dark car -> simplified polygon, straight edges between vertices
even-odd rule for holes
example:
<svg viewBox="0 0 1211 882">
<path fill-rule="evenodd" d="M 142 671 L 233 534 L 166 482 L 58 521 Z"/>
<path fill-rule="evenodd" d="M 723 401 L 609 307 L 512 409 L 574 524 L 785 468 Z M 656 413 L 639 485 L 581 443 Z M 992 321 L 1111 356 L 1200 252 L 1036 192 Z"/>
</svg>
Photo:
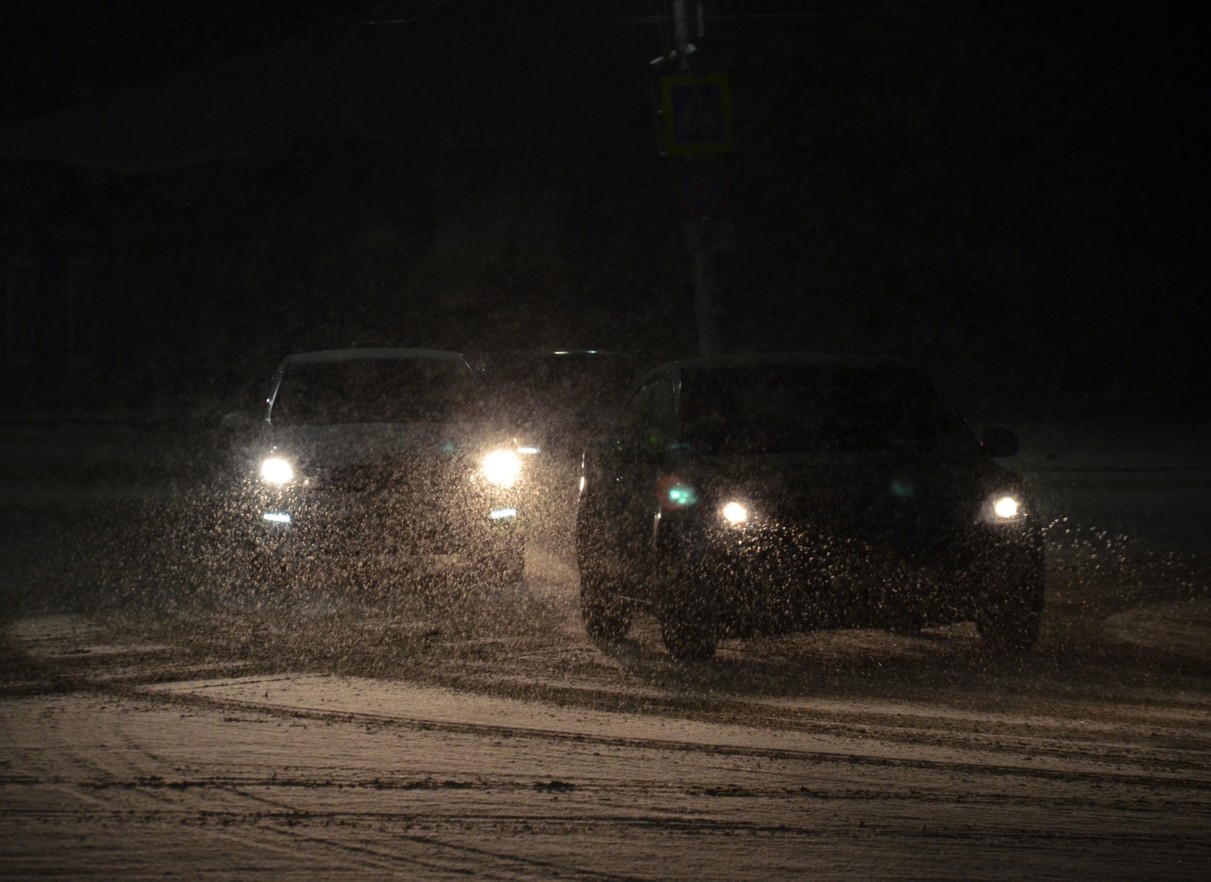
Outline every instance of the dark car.
<svg viewBox="0 0 1211 882">
<path fill-rule="evenodd" d="M 1017 452 L 1017 438 L 1010 430 L 988 429 L 979 441 L 957 411 L 943 402 L 920 372 L 893 358 L 792 354 L 691 359 L 665 364 L 647 375 L 629 401 L 626 415 L 608 438 L 589 453 L 576 527 L 583 621 L 591 638 L 606 643 L 624 639 L 637 609 L 655 612 L 669 654 L 680 659 L 709 659 L 721 638 L 825 628 L 915 629 L 973 620 L 986 647 L 1003 652 L 1028 650 L 1037 639 L 1043 606 L 1044 574 L 1041 530 L 1019 477 L 991 459 Z"/>
<path fill-rule="evenodd" d="M 263 560 L 278 570 L 305 570 L 321 575 L 368 565 L 381 569 L 410 566 L 422 558 L 441 556 L 499 581 L 520 582 L 524 571 L 524 539 L 519 498 L 522 464 L 509 433 L 486 418 L 480 383 L 464 357 L 456 352 L 387 348 L 354 348 L 301 353 L 287 356 L 276 371 L 260 428 L 249 451 L 242 509 Z"/>
</svg>

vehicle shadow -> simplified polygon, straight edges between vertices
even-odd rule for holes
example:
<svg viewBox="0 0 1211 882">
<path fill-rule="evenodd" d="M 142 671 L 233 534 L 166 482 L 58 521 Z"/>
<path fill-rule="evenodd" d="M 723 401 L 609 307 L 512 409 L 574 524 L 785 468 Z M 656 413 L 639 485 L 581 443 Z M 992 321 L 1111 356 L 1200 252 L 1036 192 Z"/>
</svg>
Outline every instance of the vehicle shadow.
<svg viewBox="0 0 1211 882">
<path fill-rule="evenodd" d="M 768 698 L 822 697 L 911 698 L 920 696 L 947 697 L 959 703 L 1002 703 L 1015 697 L 1125 695 L 1132 692 L 1195 689 L 1211 693 L 1211 661 L 1158 647 L 1140 646 L 1100 634 L 1096 640 L 1076 642 L 1046 631 L 1037 648 L 1019 657 L 996 657 L 986 653 L 972 625 L 963 624 L 906 635 L 874 630 L 827 631 L 722 642 L 713 660 L 685 664 L 668 658 L 654 623 L 639 620 L 628 640 L 597 648 L 632 681 L 683 699 L 712 700 L 728 696 Z"/>
</svg>

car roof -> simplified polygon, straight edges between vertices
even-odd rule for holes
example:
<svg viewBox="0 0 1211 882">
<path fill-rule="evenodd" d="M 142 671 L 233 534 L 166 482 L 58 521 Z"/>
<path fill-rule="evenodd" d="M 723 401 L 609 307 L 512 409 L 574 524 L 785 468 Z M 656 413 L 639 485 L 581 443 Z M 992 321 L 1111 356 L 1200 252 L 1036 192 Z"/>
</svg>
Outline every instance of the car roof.
<svg viewBox="0 0 1211 882">
<path fill-rule="evenodd" d="M 489 357 L 495 356 L 504 357 L 617 357 L 630 359 L 634 357 L 631 353 L 614 350 L 590 349 L 513 349 L 509 350 L 497 350 L 486 353 Z"/>
<path fill-rule="evenodd" d="M 363 360 L 437 360 L 455 362 L 466 365 L 466 360 L 462 353 L 447 350 L 377 347 L 375 348 L 351 348 L 324 350 L 296 353 L 287 356 L 283 361 L 283 367 L 290 365 Z"/>
<path fill-rule="evenodd" d="M 505 349 L 501 350 L 476 351 L 471 358 L 476 364 L 487 366 L 509 365 L 549 361 L 582 361 L 588 363 L 610 361 L 633 363 L 636 359 L 632 353 L 616 350 L 590 349 Z"/>
<path fill-rule="evenodd" d="M 690 357 L 667 362 L 654 368 L 652 374 L 660 371 L 691 372 L 728 369 L 753 366 L 806 365 L 833 366 L 882 366 L 902 368 L 910 368 L 907 363 L 898 358 L 882 355 L 865 355 L 801 351 L 784 352 L 733 353 Z"/>
</svg>

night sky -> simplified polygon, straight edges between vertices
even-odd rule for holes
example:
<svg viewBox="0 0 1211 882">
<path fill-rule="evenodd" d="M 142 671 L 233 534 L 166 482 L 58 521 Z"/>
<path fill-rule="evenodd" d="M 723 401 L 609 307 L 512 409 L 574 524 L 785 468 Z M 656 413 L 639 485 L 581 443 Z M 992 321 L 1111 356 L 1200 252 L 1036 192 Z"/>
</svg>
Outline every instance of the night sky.
<svg viewBox="0 0 1211 882">
<path fill-rule="evenodd" d="M 505 3 L 484 0 L 250 3 L 46 1 L 0 5 L 0 165 L 38 160 L 120 176 L 122 192 L 243 193 L 230 204 L 196 194 L 157 204 L 175 218 L 189 205 L 191 236 L 224 261 L 232 302 L 265 301 L 247 316 L 231 305 L 191 307 L 208 340 L 189 354 L 205 370 L 208 356 L 236 362 L 214 339 L 256 356 L 240 367 L 251 376 L 285 349 L 329 345 L 366 329 L 408 328 L 407 341 L 456 348 L 531 345 L 628 347 L 651 359 L 695 350 L 692 286 L 675 183 L 681 160 L 657 154 L 654 59 L 672 47 L 667 2 Z M 708 222 L 718 293 L 715 322 L 724 349 L 804 348 L 888 352 L 921 364 L 971 408 L 1058 415 L 1206 418 L 1205 282 L 1194 273 L 1192 201 L 1205 153 L 1197 122 L 1206 104 L 1194 78 L 1196 26 L 1184 7 L 1111 7 L 1104 4 L 841 3 L 709 2 L 695 70 L 729 74 L 737 146 L 723 161 L 727 206 Z M 250 217 L 303 254 L 332 256 L 305 272 L 264 272 L 250 282 L 248 237 L 220 235 Z M 329 229 L 392 225 L 410 245 L 357 251 Z M 278 298 L 295 304 L 285 318 L 267 304 Z M 209 371 L 238 386 L 239 371 Z"/>
</svg>

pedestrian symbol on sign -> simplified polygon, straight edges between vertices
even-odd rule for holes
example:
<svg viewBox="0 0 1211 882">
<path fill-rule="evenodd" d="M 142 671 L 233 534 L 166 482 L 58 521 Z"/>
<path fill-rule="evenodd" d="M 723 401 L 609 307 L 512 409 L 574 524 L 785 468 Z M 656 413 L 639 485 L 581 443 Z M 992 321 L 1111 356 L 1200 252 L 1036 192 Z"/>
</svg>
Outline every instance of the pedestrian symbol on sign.
<svg viewBox="0 0 1211 882">
<path fill-rule="evenodd" d="M 661 78 L 661 91 L 664 127 L 664 152 L 669 155 L 688 155 L 731 152 L 733 145 L 727 77 L 723 74 L 669 76 Z"/>
<path fill-rule="evenodd" d="M 674 117 L 677 138 L 683 141 L 717 140 L 722 132 L 722 124 L 704 97 L 700 88 L 689 91 L 688 100 L 679 115 Z"/>
</svg>

